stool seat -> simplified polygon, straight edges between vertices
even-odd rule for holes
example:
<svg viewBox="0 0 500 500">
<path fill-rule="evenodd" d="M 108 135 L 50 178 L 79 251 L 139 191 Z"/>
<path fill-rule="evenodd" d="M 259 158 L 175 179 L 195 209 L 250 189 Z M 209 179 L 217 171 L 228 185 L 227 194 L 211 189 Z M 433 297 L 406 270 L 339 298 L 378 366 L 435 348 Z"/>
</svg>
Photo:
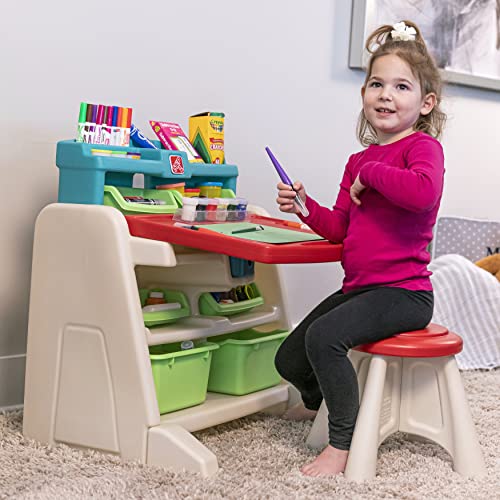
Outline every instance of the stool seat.
<svg viewBox="0 0 500 500">
<path fill-rule="evenodd" d="M 425 329 L 401 333 L 380 341 L 360 345 L 355 347 L 354 349 L 361 352 L 390 356 L 407 357 L 430 358 L 454 355 L 462 351 L 463 343 L 461 337 L 451 332 L 445 327 L 431 323 Z"/>
</svg>

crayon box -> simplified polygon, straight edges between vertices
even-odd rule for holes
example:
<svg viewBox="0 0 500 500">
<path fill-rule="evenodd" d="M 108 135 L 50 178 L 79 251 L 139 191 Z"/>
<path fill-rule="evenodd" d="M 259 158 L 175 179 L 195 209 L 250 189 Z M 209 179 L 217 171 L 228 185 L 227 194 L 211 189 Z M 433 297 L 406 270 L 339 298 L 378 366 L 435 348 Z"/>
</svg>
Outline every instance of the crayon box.
<svg viewBox="0 0 500 500">
<path fill-rule="evenodd" d="M 192 115 L 189 119 L 189 138 L 191 143 L 206 163 L 220 164 L 225 163 L 224 146 L 224 113 L 210 112 L 205 112 L 200 114 Z"/>
</svg>

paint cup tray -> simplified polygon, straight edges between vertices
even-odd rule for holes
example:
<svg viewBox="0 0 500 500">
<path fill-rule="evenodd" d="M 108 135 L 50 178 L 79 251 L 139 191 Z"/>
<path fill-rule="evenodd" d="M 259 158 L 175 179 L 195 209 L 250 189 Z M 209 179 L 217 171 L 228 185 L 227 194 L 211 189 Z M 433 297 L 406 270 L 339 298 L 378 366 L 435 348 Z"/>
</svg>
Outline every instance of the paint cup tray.
<svg viewBox="0 0 500 500">
<path fill-rule="evenodd" d="M 209 224 L 231 222 L 242 222 L 249 221 L 253 213 L 246 210 L 245 211 L 221 210 L 216 211 L 198 210 L 190 213 L 191 217 L 189 218 L 183 218 L 183 209 L 179 209 L 174 212 L 173 221 L 191 224 L 196 224 L 205 223 Z"/>
</svg>

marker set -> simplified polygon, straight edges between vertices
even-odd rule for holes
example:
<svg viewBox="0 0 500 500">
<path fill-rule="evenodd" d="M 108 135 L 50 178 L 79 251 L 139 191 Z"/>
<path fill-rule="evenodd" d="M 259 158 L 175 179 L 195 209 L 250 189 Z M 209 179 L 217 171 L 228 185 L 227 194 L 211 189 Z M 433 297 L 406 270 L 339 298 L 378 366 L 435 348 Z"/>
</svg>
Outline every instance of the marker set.
<svg viewBox="0 0 500 500">
<path fill-rule="evenodd" d="M 132 117 L 132 108 L 128 108 L 98 104 L 93 104 L 82 102 L 80 106 L 77 141 L 95 144 L 102 144 L 128 147 L 130 140 L 130 132 Z"/>
</svg>

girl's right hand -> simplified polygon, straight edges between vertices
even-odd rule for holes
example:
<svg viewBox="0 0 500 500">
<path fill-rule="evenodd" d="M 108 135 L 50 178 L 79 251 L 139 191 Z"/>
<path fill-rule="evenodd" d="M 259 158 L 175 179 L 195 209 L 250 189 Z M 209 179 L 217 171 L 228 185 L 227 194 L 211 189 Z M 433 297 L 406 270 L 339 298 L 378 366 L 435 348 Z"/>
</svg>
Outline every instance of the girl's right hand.
<svg viewBox="0 0 500 500">
<path fill-rule="evenodd" d="M 305 189 L 301 182 L 298 181 L 293 184 L 293 188 L 289 185 L 282 182 L 278 183 L 277 187 L 278 191 L 278 197 L 276 200 L 279 206 L 279 210 L 286 213 L 292 213 L 296 214 L 301 212 L 294 202 L 295 195 L 298 195 L 305 204 L 306 200 L 306 194 Z"/>
</svg>

